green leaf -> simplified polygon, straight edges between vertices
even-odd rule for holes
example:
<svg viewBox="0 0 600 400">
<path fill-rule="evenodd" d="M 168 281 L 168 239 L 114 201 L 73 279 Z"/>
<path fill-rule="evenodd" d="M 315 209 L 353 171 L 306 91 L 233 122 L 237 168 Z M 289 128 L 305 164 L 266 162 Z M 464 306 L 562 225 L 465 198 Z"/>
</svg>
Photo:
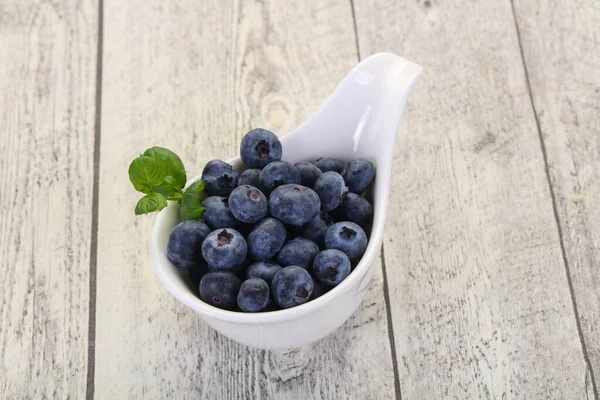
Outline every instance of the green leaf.
<svg viewBox="0 0 600 400">
<path fill-rule="evenodd" d="M 172 176 L 166 176 L 160 186 L 154 187 L 154 191 L 161 194 L 170 200 L 176 199 L 177 200 L 181 199 L 183 194 L 182 189 L 178 188 L 178 184 Z"/>
<path fill-rule="evenodd" d="M 153 193 L 149 195 L 146 195 L 139 200 L 135 208 L 135 215 L 149 214 L 148 213 L 161 210 L 167 206 L 167 201 L 161 194 L 157 193 Z"/>
<path fill-rule="evenodd" d="M 154 187 L 161 185 L 166 174 L 161 162 L 155 158 L 142 155 L 132 161 L 129 167 L 129 178 L 136 190 L 146 194 L 152 194 Z"/>
<path fill-rule="evenodd" d="M 163 183 L 164 184 L 175 187 L 177 187 L 177 182 L 174 177 L 173 177 L 169 175 L 164 178 Z"/>
<path fill-rule="evenodd" d="M 143 155 L 159 160 L 165 171 L 163 178 L 170 177 L 169 182 L 166 182 L 167 186 L 175 187 L 182 190 L 187 181 L 185 168 L 180 158 L 173 152 L 165 148 L 159 147 L 153 147 L 145 151 Z"/>
<path fill-rule="evenodd" d="M 203 191 L 204 185 L 202 181 L 198 181 L 189 186 L 184 193 L 180 203 L 180 217 L 183 222 L 185 220 L 200 219 L 204 211 L 204 207 L 200 203 L 207 198 L 207 194 Z"/>
</svg>

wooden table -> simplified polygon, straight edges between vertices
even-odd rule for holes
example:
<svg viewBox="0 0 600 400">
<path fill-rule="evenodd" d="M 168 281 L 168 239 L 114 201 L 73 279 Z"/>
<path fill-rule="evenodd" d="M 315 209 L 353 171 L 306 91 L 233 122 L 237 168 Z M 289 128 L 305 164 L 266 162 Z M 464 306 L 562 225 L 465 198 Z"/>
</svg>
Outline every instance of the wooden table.
<svg viewBox="0 0 600 400">
<path fill-rule="evenodd" d="M 394 0 L 242 1 L 0 0 L 0 399 L 444 399 L 599 399 L 600 365 L 600 2 L 589 0 L 449 0 Z M 425 73 L 409 100 L 396 148 L 391 204 L 380 264 L 362 307 L 340 330 L 312 347 L 286 351 L 259 351 L 239 345 L 214 332 L 159 284 L 151 265 L 147 243 L 153 217 L 134 217 L 135 194 L 127 177 L 128 162 L 149 146 L 162 145 L 179 153 L 194 176 L 208 159 L 235 156 L 241 135 L 253 127 L 267 127 L 283 136 L 311 114 L 359 59 L 378 51 L 393 51 L 425 66 Z"/>
</svg>

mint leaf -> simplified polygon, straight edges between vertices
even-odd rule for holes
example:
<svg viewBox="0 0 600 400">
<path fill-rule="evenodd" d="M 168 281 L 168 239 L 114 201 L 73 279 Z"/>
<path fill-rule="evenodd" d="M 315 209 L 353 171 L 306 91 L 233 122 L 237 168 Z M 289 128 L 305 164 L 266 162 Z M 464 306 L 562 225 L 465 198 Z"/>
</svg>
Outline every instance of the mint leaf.
<svg viewBox="0 0 600 400">
<path fill-rule="evenodd" d="M 178 184 L 172 176 L 166 176 L 163 181 L 161 185 L 154 188 L 154 191 L 163 195 L 169 200 L 180 200 L 184 192 L 178 186 Z"/>
<path fill-rule="evenodd" d="M 148 213 L 161 210 L 167 206 L 167 201 L 161 194 L 157 193 L 151 193 L 153 194 L 146 195 L 139 200 L 135 208 L 135 215 L 149 214 Z"/>
<path fill-rule="evenodd" d="M 163 183 L 164 184 L 175 187 L 177 187 L 177 182 L 175 178 L 169 175 L 164 178 Z"/>
<path fill-rule="evenodd" d="M 132 161 L 129 167 L 129 178 L 136 190 L 146 194 L 151 194 L 155 187 L 159 186 L 163 182 L 165 175 L 165 170 L 160 161 L 154 158 L 142 155 Z"/>
<path fill-rule="evenodd" d="M 176 154 L 169 150 L 161 147 L 152 147 L 146 151 L 132 162 L 129 167 L 129 177 L 135 189 L 146 194 L 137 204 L 135 211 L 138 215 L 160 210 L 167 206 L 168 200 L 181 202 L 184 194 L 183 189 L 187 180 L 185 169 L 181 160 Z M 196 195 L 197 199 L 187 199 L 185 210 L 193 215 L 202 214 L 203 208 L 198 204 L 202 196 L 206 197 L 205 193 L 201 192 Z"/>
<path fill-rule="evenodd" d="M 170 177 L 169 182 L 166 182 L 168 187 L 175 187 L 182 190 L 187 181 L 185 168 L 180 158 L 173 152 L 165 148 L 159 147 L 152 147 L 144 152 L 144 155 L 158 160 L 163 167 L 165 173 L 163 178 Z M 154 189 L 160 193 L 162 189 Z"/>
<path fill-rule="evenodd" d="M 182 221 L 196 219 L 196 220 L 201 218 L 205 208 L 200 203 L 207 198 L 207 194 L 203 191 L 204 185 L 203 181 L 198 181 L 189 186 L 184 193 L 180 203 L 180 217 Z"/>
</svg>

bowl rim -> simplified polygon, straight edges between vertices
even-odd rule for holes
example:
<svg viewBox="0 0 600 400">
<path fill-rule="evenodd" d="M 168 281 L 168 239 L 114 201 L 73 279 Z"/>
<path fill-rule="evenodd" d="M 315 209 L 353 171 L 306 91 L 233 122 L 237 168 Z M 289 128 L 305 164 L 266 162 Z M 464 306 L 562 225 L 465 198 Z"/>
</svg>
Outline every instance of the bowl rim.
<svg viewBox="0 0 600 400">
<path fill-rule="evenodd" d="M 346 279 L 323 295 L 300 305 L 286 309 L 274 311 L 251 313 L 246 313 L 235 311 L 223 310 L 208 304 L 192 293 L 179 290 L 171 278 L 166 275 L 165 270 L 169 268 L 176 268 L 166 257 L 159 247 L 158 242 L 159 231 L 168 213 L 178 206 L 174 202 L 159 212 L 155 219 L 151 236 L 150 247 L 154 269 L 162 285 L 176 298 L 184 304 L 202 315 L 212 318 L 225 321 L 250 324 L 256 324 L 283 321 L 294 319 L 326 306 L 343 293 L 347 292 L 360 280 L 365 279 L 368 269 L 377 257 L 382 242 L 387 202 L 387 196 L 383 195 L 381 187 L 385 178 L 379 175 L 379 170 L 374 182 L 373 199 L 373 206 L 374 212 L 370 238 L 366 249 L 360 261 Z M 236 170 L 240 170 L 242 160 L 238 157 L 228 161 Z M 186 188 L 201 179 L 201 174 L 187 181 Z"/>
</svg>

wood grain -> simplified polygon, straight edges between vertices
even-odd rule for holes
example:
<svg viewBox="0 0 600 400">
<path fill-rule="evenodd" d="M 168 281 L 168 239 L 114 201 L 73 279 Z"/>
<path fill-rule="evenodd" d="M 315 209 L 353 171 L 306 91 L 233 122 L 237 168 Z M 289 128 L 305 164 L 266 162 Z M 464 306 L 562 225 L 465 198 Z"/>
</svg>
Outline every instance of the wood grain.
<svg viewBox="0 0 600 400">
<path fill-rule="evenodd" d="M 361 309 L 336 334 L 309 348 L 284 352 L 266 352 L 249 349 L 232 342 L 210 329 L 190 310 L 176 301 L 161 287 L 153 271 L 147 246 L 153 218 L 136 218 L 133 213 L 136 197 L 125 174 L 129 161 L 152 144 L 166 146 L 180 154 L 191 176 L 199 173 L 205 162 L 214 158 L 228 159 L 236 155 L 241 135 L 255 126 L 264 126 L 284 135 L 310 115 L 357 61 L 350 5 L 347 1 L 296 2 L 294 7 L 283 7 L 276 1 L 256 2 L 189 1 L 179 2 L 150 1 L 138 4 L 107 0 L 105 4 L 104 66 L 99 229 L 95 378 L 96 399 L 139 398 L 275 399 L 394 398 L 395 394 L 380 267 Z"/>
<path fill-rule="evenodd" d="M 0 194 L 0 399 L 81 398 L 85 393 L 87 363 L 88 301 L 94 132 L 97 14 L 96 2 L 88 1 L 41 2 L 8 0 L 0 3 L 0 183 Z"/>
<path fill-rule="evenodd" d="M 390 288 L 393 327 L 397 346 L 403 399 L 444 398 L 476 399 L 557 398 L 583 398 L 587 393 L 587 371 L 565 272 L 539 138 L 527 88 L 510 2 L 437 1 L 433 0 L 407 2 L 355 0 L 361 55 L 389 49 L 425 66 L 425 73 L 409 101 L 396 151 L 391 208 L 384 245 Z M 549 62 L 540 56 L 539 63 Z M 591 117 L 592 105 L 586 110 Z"/>
<path fill-rule="evenodd" d="M 596 397 L 600 383 L 600 255 L 600 127 L 600 37 L 597 30 L 600 25 L 600 5 L 596 2 L 578 0 L 566 3 L 555 1 L 514 2 L 514 7 L 519 30 L 536 112 L 547 157 L 548 169 L 556 204 L 556 211 L 559 218 L 567 263 L 581 328 L 590 364 L 590 377 L 595 377 Z"/>
</svg>

